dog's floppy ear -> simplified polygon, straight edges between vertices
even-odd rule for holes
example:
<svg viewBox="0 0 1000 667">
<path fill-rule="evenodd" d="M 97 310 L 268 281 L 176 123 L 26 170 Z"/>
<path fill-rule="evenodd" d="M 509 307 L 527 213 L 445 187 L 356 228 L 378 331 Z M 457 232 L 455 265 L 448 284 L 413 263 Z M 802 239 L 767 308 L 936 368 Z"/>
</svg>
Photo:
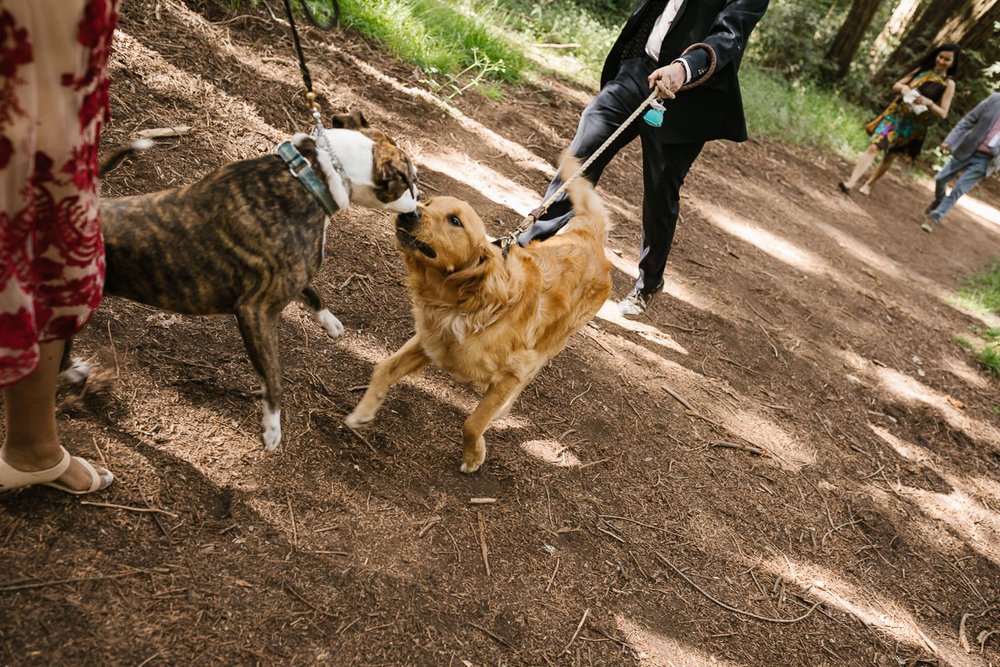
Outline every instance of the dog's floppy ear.
<svg viewBox="0 0 1000 667">
<path fill-rule="evenodd" d="M 375 155 L 376 167 L 375 181 L 377 185 L 384 188 L 390 197 L 390 201 L 397 199 L 405 192 L 409 191 L 416 197 L 415 185 L 411 176 L 412 168 L 405 154 L 393 145 L 390 150 L 380 150 L 382 144 L 376 143 Z"/>
<path fill-rule="evenodd" d="M 496 304 L 506 304 L 510 298 L 509 289 L 499 249 L 489 243 L 485 243 L 480 249 L 475 262 L 445 278 L 444 284 L 456 290 L 460 302 L 474 309 L 478 309 Z"/>
<path fill-rule="evenodd" d="M 348 114 L 335 115 L 331 118 L 330 123 L 332 128 L 359 130 L 368 128 L 369 124 L 361 112 L 355 109 Z"/>
</svg>

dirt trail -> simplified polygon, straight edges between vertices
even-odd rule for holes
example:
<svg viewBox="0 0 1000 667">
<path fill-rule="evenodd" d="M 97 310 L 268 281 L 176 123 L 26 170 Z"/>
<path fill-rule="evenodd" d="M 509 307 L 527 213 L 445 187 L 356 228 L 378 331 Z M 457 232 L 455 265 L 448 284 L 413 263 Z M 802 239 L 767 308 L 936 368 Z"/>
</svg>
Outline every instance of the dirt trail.
<svg viewBox="0 0 1000 667">
<path fill-rule="evenodd" d="M 983 373 L 954 338 L 989 324 L 948 304 L 947 296 L 967 275 L 1000 258 L 1000 191 L 990 183 L 931 236 L 918 229 L 931 186 L 894 173 L 868 198 L 839 195 L 834 184 L 849 168 L 842 160 L 760 139 L 740 145 L 711 144 L 689 176 L 665 293 L 642 323 L 625 322 L 606 309 L 532 384 L 512 411 L 488 433 L 489 456 L 481 473 L 458 473 L 460 425 L 479 394 L 434 370 L 398 386 L 363 440 L 341 425 L 375 363 L 407 339 L 412 325 L 389 216 L 355 209 L 335 218 L 317 288 L 349 330 L 336 342 L 294 306 L 280 324 L 286 389 L 283 444 L 267 456 L 258 442 L 257 384 L 232 318 L 179 317 L 109 298 L 77 345 L 98 369 L 83 395 L 64 395 L 59 425 L 71 450 L 107 461 L 120 480 L 96 501 L 145 511 L 89 504 L 40 489 L 0 499 L 0 664 L 666 665 L 954 665 L 1000 665 L 999 635 L 980 637 L 1000 624 L 1000 460 L 1000 381 Z M 109 175 L 104 194 L 118 196 L 189 183 L 223 162 L 262 154 L 303 125 L 306 115 L 286 34 L 261 5 L 231 14 L 219 3 L 137 0 L 125 3 L 113 66 L 113 119 L 104 136 L 108 148 L 151 126 L 191 125 L 193 134 L 166 142 Z M 424 192 L 468 199 L 498 236 L 534 206 L 589 94 L 556 81 L 520 85 L 499 103 L 469 93 L 446 104 L 417 88 L 418 75 L 355 34 L 305 31 L 314 78 L 331 111 L 359 108 L 416 158 Z M 632 284 L 639 235 L 639 147 L 631 147 L 607 171 L 599 189 L 614 212 L 615 296 Z M 495 497 L 495 504 L 471 505 L 473 497 Z"/>
</svg>

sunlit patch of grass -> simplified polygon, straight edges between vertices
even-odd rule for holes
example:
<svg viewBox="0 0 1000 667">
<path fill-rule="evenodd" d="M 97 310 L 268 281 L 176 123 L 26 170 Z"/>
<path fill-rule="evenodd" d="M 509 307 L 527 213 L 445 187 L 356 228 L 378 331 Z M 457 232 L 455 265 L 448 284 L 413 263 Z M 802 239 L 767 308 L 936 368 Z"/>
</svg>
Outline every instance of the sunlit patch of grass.
<svg viewBox="0 0 1000 667">
<path fill-rule="evenodd" d="M 429 74 L 454 75 L 470 67 L 484 67 L 493 80 L 517 80 L 526 61 L 518 48 L 510 42 L 505 32 L 507 22 L 503 14 L 488 6 L 466 2 L 445 2 L 441 0 L 340 0 L 343 23 L 382 42 L 392 54 L 419 67 Z"/>
<path fill-rule="evenodd" d="M 956 306 L 970 312 L 976 313 L 986 319 L 1000 315 L 1000 261 L 990 268 L 969 278 L 964 286 L 959 289 L 950 299 Z M 977 361 L 991 373 L 1000 376 L 1000 327 L 991 327 L 983 331 L 974 328 L 974 333 L 980 335 L 983 341 L 981 350 L 977 349 L 977 345 L 963 338 L 957 338 L 957 342 L 976 354 Z"/>
<path fill-rule="evenodd" d="M 1000 376 L 1000 329 L 991 329 L 985 348 L 978 355 L 978 361 L 990 372 L 995 375 Z"/>
<path fill-rule="evenodd" d="M 834 93 L 815 87 L 790 82 L 768 74 L 750 65 L 744 65 L 740 70 L 741 88 L 750 136 L 765 134 L 797 144 L 833 151 L 852 159 L 867 146 L 867 138 L 863 130 L 866 114 L 861 108 L 848 103 Z"/>
<path fill-rule="evenodd" d="M 1000 313 L 1000 261 L 996 265 L 970 278 L 965 285 L 956 292 L 956 299 L 959 303 L 972 311 L 986 316 Z"/>
</svg>

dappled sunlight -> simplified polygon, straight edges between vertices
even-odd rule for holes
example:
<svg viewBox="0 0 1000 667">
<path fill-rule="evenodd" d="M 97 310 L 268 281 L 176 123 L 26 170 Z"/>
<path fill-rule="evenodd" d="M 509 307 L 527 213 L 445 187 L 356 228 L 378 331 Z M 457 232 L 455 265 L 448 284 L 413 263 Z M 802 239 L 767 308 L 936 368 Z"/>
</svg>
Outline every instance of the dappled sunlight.
<svg viewBox="0 0 1000 667">
<path fill-rule="evenodd" d="M 581 462 L 576 455 L 569 451 L 567 447 L 554 440 L 530 440 L 519 445 L 528 455 L 556 467 L 571 468 L 580 466 Z"/>
<path fill-rule="evenodd" d="M 814 228 L 826 234 L 842 249 L 866 266 L 878 271 L 891 278 L 912 280 L 919 279 L 917 275 L 903 269 L 898 263 L 891 259 L 883 252 L 872 248 L 867 244 L 860 241 L 853 235 L 846 232 L 841 228 L 821 222 L 817 219 L 810 222 Z M 873 279 L 877 277 L 870 275 Z"/>
<path fill-rule="evenodd" d="M 415 157 L 418 163 L 475 189 L 490 200 L 514 210 L 521 215 L 525 215 L 537 206 L 539 198 L 538 194 L 524 187 L 480 162 L 472 160 L 466 153 L 451 151 L 443 151 L 435 154 L 423 153 Z"/>
<path fill-rule="evenodd" d="M 526 69 L 523 73 L 526 79 L 543 89 L 547 89 L 554 98 L 565 98 L 573 100 L 582 105 L 588 104 L 596 91 L 596 82 L 590 82 L 592 76 L 581 66 L 579 61 L 574 58 L 564 56 L 557 50 L 535 47 L 525 51 L 524 55 L 541 67 L 572 81 L 585 88 L 572 87 L 565 84 L 558 78 L 550 76 L 540 76 L 530 69 Z"/>
<path fill-rule="evenodd" d="M 509 140 L 464 113 L 452 105 L 423 89 L 407 85 L 375 68 L 370 63 L 330 44 L 327 49 L 349 61 L 356 68 L 380 83 L 388 85 L 409 97 L 419 99 L 445 112 L 464 129 L 472 134 L 483 144 L 501 152 L 514 161 L 523 169 L 533 169 L 540 172 L 550 179 L 555 173 L 555 169 L 531 151 L 519 144 Z M 400 122 L 406 123 L 406 106 L 401 104 L 399 113 L 389 107 L 384 110 L 390 115 L 395 114 Z"/>
<path fill-rule="evenodd" d="M 625 635 L 626 641 L 636 654 L 640 665 L 652 667 L 741 667 L 741 664 L 718 658 L 712 654 L 656 632 L 620 614 L 615 614 L 615 621 L 619 631 Z"/>
<path fill-rule="evenodd" d="M 956 298 L 954 291 L 942 287 L 935 290 L 935 296 L 944 304 L 960 312 L 970 318 L 976 320 L 984 327 L 1000 327 L 1000 314 L 985 313 L 969 307 L 960 299 Z M 956 335 L 968 338 L 973 338 L 968 331 L 961 331 Z"/>
<path fill-rule="evenodd" d="M 972 367 L 963 360 L 955 357 L 950 356 L 945 358 L 941 361 L 941 367 L 946 371 L 957 377 L 969 385 L 979 389 L 984 389 L 990 386 L 990 383 L 978 369 Z"/>
<path fill-rule="evenodd" d="M 918 446 L 907 444 L 885 429 L 876 425 L 869 423 L 868 428 L 887 444 L 902 458 L 911 462 L 921 464 L 929 462 L 931 458 L 929 452 L 923 448 Z"/>
<path fill-rule="evenodd" d="M 855 617 L 866 627 L 919 650 L 927 650 L 950 665 L 961 667 L 985 667 L 986 663 L 978 656 L 968 656 L 961 650 L 955 637 L 940 635 L 930 628 L 923 628 L 913 615 L 898 604 L 878 594 L 871 586 L 859 587 L 840 577 L 837 572 L 814 563 L 799 562 L 784 556 L 761 562 L 759 568 L 777 576 L 802 589 L 808 599 L 821 601 L 829 606 Z"/>
<path fill-rule="evenodd" d="M 818 187 L 803 178 L 796 182 L 797 187 L 809 200 L 814 205 L 822 205 L 828 211 L 841 214 L 845 221 L 855 222 L 860 221 L 867 223 L 874 222 L 873 218 L 859 203 L 839 190 L 835 182 L 823 183 Z"/>
<path fill-rule="evenodd" d="M 664 286 L 662 292 L 695 308 L 704 311 L 722 315 L 722 309 L 717 303 L 702 293 L 694 291 L 680 274 L 668 267 L 664 274 Z M 625 256 L 616 251 L 610 251 L 606 249 L 605 254 L 613 267 L 633 280 L 638 278 L 637 261 L 630 257 Z"/>
<path fill-rule="evenodd" d="M 702 204 L 701 211 L 709 221 L 724 231 L 759 249 L 766 254 L 801 271 L 814 275 L 838 275 L 823 258 L 807 250 L 801 248 L 727 211 L 712 205 Z"/>
<path fill-rule="evenodd" d="M 793 472 L 816 461 L 816 452 L 798 442 L 764 414 L 750 410 L 728 407 L 717 399 L 719 392 L 739 396 L 730 387 L 719 380 L 708 378 L 662 357 L 621 336 L 609 335 L 603 338 L 608 349 L 614 349 L 630 360 L 633 377 L 651 387 L 668 387 L 699 413 L 688 418 L 700 417 L 715 424 L 735 436 L 763 450 L 766 456 L 784 469 Z M 677 400 L 668 393 L 664 392 L 665 400 Z"/>
<path fill-rule="evenodd" d="M 628 319 L 620 314 L 616 301 L 608 300 L 602 306 L 596 317 L 629 331 L 639 334 L 642 338 L 681 354 L 687 354 L 687 350 L 672 338 L 655 327 L 637 320 Z"/>
<path fill-rule="evenodd" d="M 128 33 L 119 28 L 115 33 L 115 45 L 113 63 L 120 63 L 133 76 L 138 76 L 147 87 L 163 95 L 197 100 L 208 114 L 220 118 L 237 117 L 241 119 L 241 124 L 248 126 L 254 131 L 248 134 L 255 139 L 250 146 L 230 134 L 230 145 L 215 147 L 222 154 L 240 156 L 256 155 L 261 150 L 270 150 L 288 134 L 263 121 L 253 106 L 228 94 L 200 77 L 192 75 L 168 63 L 157 53 L 147 48 Z"/>
<path fill-rule="evenodd" d="M 962 489 L 971 495 L 979 495 L 986 499 L 990 502 L 1000 504 L 1000 481 L 963 473 L 959 474 L 956 470 L 939 455 L 931 449 L 918 445 L 903 442 L 889 431 L 872 424 L 868 424 L 870 429 L 902 457 L 912 462 L 925 465 L 944 479 L 946 483 L 953 487 Z"/>
<path fill-rule="evenodd" d="M 956 207 L 961 209 L 971 214 L 975 221 L 980 224 L 983 228 L 996 233 L 1000 233 L 1000 210 L 971 195 L 967 194 L 957 201 Z"/>
<path fill-rule="evenodd" d="M 959 407 L 961 403 L 953 397 L 938 392 L 916 379 L 900 371 L 874 364 L 852 352 L 844 350 L 836 350 L 835 354 L 841 358 L 849 367 L 876 383 L 878 387 L 897 400 L 910 404 L 923 404 L 936 409 L 950 426 L 963 432 L 970 437 L 996 449 L 1000 449 L 1000 432 L 992 425 L 970 417 Z"/>
<path fill-rule="evenodd" d="M 967 545 L 985 558 L 1000 565 L 1000 515 L 975 497 L 975 494 L 988 497 L 995 502 L 1000 499 L 1000 485 L 992 481 L 955 473 L 949 464 L 938 461 L 939 457 L 930 450 L 904 442 L 888 431 L 875 425 L 869 425 L 870 429 L 904 459 L 925 466 L 943 479 L 951 488 L 951 492 L 943 493 L 905 485 L 897 481 L 894 491 L 909 501 L 929 519 L 940 522 L 962 537 Z"/>
<path fill-rule="evenodd" d="M 457 390 L 445 383 L 427 376 L 426 368 L 423 372 L 409 375 L 401 379 L 398 384 L 412 387 L 465 414 L 471 413 L 477 406 L 481 398 L 481 392 L 472 389 L 470 385 Z M 339 339 L 336 345 L 348 353 L 373 365 L 387 358 L 394 352 L 374 343 L 366 336 L 352 336 Z M 490 430 L 517 429 L 528 427 L 529 422 L 513 417 L 509 413 L 491 423 Z M 394 387 L 389 390 L 387 403 L 393 400 L 394 391 L 399 387 Z M 456 421 L 456 431 L 461 425 Z"/>
<path fill-rule="evenodd" d="M 961 490 L 955 489 L 949 494 L 938 493 L 925 489 L 903 486 L 903 494 L 909 497 L 914 505 L 928 518 L 942 522 L 961 536 L 969 547 L 995 564 L 1000 565 L 1000 514 L 988 508 Z"/>
</svg>

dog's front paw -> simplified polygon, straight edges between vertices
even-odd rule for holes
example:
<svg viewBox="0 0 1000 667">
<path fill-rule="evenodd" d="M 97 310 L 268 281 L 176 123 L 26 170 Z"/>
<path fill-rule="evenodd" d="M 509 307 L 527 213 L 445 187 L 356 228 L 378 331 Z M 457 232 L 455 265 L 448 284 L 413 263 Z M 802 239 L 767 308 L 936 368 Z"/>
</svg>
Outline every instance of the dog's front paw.
<svg viewBox="0 0 1000 667">
<path fill-rule="evenodd" d="M 344 423 L 349 427 L 353 429 L 358 429 L 371 422 L 374 418 L 374 414 L 369 414 L 365 411 L 361 411 L 359 406 L 345 418 Z"/>
<path fill-rule="evenodd" d="M 338 338 L 344 334 L 345 328 L 341 321 L 326 308 L 316 313 L 316 318 L 324 327 L 331 338 Z"/>
<path fill-rule="evenodd" d="M 277 447 L 281 440 L 280 410 L 274 411 L 270 411 L 265 408 L 265 413 L 262 422 L 263 431 L 261 438 L 266 452 L 273 452 Z"/>
<path fill-rule="evenodd" d="M 463 451 L 462 462 L 459 470 L 463 473 L 470 474 L 476 472 L 481 466 L 485 459 L 486 451 L 485 440 L 481 435 L 473 446 L 463 447 Z"/>
</svg>

